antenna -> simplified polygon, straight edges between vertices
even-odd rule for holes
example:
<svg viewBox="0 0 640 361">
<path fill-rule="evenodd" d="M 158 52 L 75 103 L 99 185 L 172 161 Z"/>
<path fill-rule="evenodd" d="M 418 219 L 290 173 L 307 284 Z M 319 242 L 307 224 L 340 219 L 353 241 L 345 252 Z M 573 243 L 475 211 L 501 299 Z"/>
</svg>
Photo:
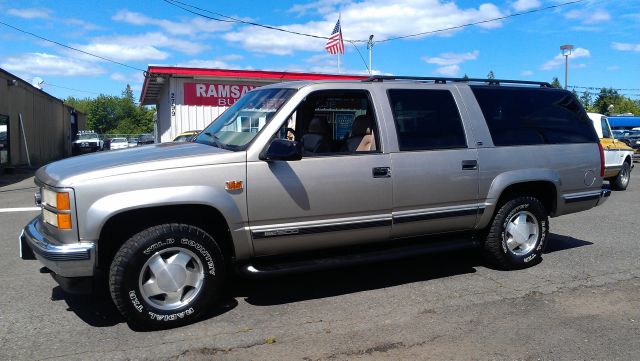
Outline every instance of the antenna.
<svg viewBox="0 0 640 361">
<path fill-rule="evenodd" d="M 31 82 L 31 85 L 38 89 L 42 90 L 42 85 L 44 82 L 44 80 L 42 78 L 38 77 L 34 77 Z"/>
</svg>

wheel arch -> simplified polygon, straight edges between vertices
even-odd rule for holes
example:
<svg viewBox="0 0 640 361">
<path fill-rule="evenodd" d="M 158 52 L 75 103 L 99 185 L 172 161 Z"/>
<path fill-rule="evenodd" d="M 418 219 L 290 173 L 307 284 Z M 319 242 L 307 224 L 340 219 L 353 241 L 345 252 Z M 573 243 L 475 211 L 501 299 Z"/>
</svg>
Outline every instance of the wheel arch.
<svg viewBox="0 0 640 361">
<path fill-rule="evenodd" d="M 500 175 L 493 180 L 489 189 L 485 204 L 485 209 L 479 220 L 477 228 L 482 229 L 488 225 L 500 206 L 510 199 L 519 196 L 532 196 L 538 198 L 542 203 L 550 216 L 553 216 L 557 210 L 559 193 L 560 178 L 557 172 L 547 169 L 535 170 L 530 170 L 507 172 Z"/>
<path fill-rule="evenodd" d="M 97 269 L 108 270 L 114 255 L 126 240 L 135 234 L 151 226 L 167 223 L 185 223 L 202 229 L 211 235 L 219 244 L 225 258 L 229 262 L 233 262 L 238 254 L 228 222 L 220 210 L 209 205 L 201 204 L 179 204 L 175 205 L 158 205 L 125 210 L 111 215 L 103 224 L 97 244 Z"/>
</svg>

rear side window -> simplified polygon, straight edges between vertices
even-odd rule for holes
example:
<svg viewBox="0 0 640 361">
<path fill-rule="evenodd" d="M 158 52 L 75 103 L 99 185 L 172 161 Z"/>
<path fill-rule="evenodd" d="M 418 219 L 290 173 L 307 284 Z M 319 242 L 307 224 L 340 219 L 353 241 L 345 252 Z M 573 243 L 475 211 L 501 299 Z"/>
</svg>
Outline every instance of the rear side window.
<svg viewBox="0 0 640 361">
<path fill-rule="evenodd" d="M 599 141 L 593 126 L 586 113 L 575 97 L 569 92 L 558 89 L 551 89 L 481 86 L 472 86 L 471 88 L 481 108 L 491 134 L 495 146 L 579 143 L 590 143 Z"/>
<path fill-rule="evenodd" d="M 610 131 L 609 125 L 606 118 L 605 117 L 601 117 L 601 126 L 602 130 L 603 138 L 613 138 Z"/>
<path fill-rule="evenodd" d="M 466 148 L 466 139 L 459 112 L 451 92 L 447 90 L 400 89 L 389 89 L 388 94 L 398 137 L 400 151 L 426 150 L 458 148 Z"/>
</svg>

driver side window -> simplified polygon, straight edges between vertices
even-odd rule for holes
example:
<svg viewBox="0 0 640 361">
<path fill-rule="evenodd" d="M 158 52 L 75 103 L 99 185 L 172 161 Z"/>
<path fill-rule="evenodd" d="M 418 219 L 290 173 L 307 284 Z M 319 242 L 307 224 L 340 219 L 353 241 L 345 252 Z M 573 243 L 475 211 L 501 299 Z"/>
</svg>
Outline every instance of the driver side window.
<svg viewBox="0 0 640 361">
<path fill-rule="evenodd" d="M 302 143 L 304 157 L 351 154 L 378 152 L 377 129 L 375 116 L 368 92 L 363 90 L 332 90 L 330 91 L 319 91 L 309 94 L 279 131 L 277 137 L 283 139 L 296 140 Z"/>
</svg>

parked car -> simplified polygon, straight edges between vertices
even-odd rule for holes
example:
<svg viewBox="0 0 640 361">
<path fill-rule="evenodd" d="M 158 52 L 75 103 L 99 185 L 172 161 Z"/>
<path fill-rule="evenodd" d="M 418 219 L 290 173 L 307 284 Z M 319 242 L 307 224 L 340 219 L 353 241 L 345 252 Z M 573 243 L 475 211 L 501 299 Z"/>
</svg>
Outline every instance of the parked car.
<svg viewBox="0 0 640 361">
<path fill-rule="evenodd" d="M 422 254 L 444 249 L 479 248 L 491 264 L 504 269 L 521 269 L 539 263 L 548 240 L 549 218 L 587 210 L 605 202 L 611 191 L 602 188 L 604 156 L 590 119 L 573 93 L 542 83 L 499 80 L 376 77 L 363 81 L 324 81 L 277 83 L 248 92 L 189 143 L 155 144 L 130 152 L 112 152 L 54 162 L 39 169 L 35 176 L 43 206 L 41 214 L 26 225 L 20 238 L 21 258 L 41 260 L 64 289 L 87 290 L 97 272 L 108 273 L 111 298 L 130 324 L 143 328 L 168 328 L 192 322 L 216 304 L 232 270 L 249 277 L 270 276 Z"/>
<path fill-rule="evenodd" d="M 112 138 L 110 144 L 110 148 L 111 150 L 124 149 L 128 148 L 128 143 L 127 138 L 121 137 L 117 137 L 119 138 Z"/>
<path fill-rule="evenodd" d="M 173 140 L 173 142 L 184 142 L 191 141 L 197 136 L 200 131 L 194 130 L 196 131 L 189 131 L 183 132 L 177 135 Z"/>
<path fill-rule="evenodd" d="M 623 136 L 618 139 L 623 142 L 628 146 L 632 148 L 634 152 L 633 158 L 634 162 L 640 160 L 640 131 L 627 131 Z"/>
<path fill-rule="evenodd" d="M 128 139 L 128 147 L 137 147 L 138 145 L 138 139 L 137 137 L 133 137 Z"/>
<path fill-rule="evenodd" d="M 617 190 L 626 190 L 630 181 L 631 170 L 633 169 L 633 149 L 623 142 L 614 138 L 607 117 L 601 114 L 595 113 L 587 113 L 592 122 L 598 136 L 605 155 L 605 171 L 604 175 L 605 179 L 609 180 L 612 189 Z"/>
<path fill-rule="evenodd" d="M 141 134 L 137 139 L 137 143 L 138 147 L 140 145 L 152 144 L 155 143 L 155 139 L 153 135 L 151 134 Z"/>
<path fill-rule="evenodd" d="M 80 154 L 94 152 L 103 150 L 103 140 L 101 140 L 97 133 L 93 131 L 81 131 L 77 133 L 77 138 L 72 144 L 72 150 L 73 154 Z"/>
</svg>

